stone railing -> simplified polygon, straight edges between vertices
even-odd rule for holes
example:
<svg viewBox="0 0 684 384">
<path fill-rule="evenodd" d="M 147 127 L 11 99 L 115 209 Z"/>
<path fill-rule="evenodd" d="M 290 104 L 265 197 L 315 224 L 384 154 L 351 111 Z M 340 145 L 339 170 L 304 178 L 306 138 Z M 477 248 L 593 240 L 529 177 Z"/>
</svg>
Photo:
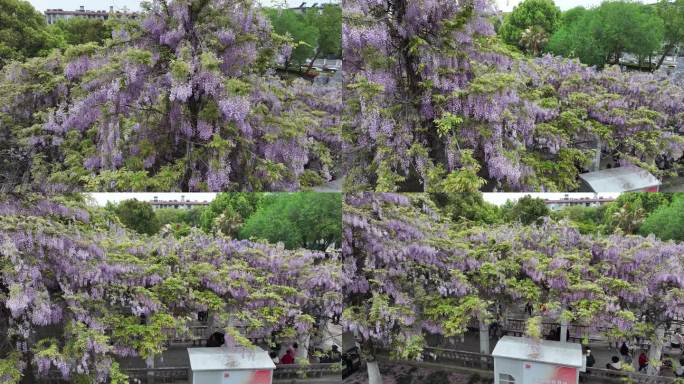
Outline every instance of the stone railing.
<svg viewBox="0 0 684 384">
<path fill-rule="evenodd" d="M 605 383 L 623 383 L 627 382 L 637 384 L 673 384 L 676 378 L 659 376 L 650 376 L 633 372 L 626 372 L 595 368 L 589 368 L 588 371 L 580 374 L 581 377 L 586 378 L 585 382 L 590 383 L 596 383 L 600 382 Z"/>
<path fill-rule="evenodd" d="M 339 377 L 341 381 L 341 371 L 342 367 L 340 363 L 324 363 L 322 364 L 294 365 L 278 365 L 273 375 L 273 380 L 300 379 L 318 378 L 327 377 Z"/>
<path fill-rule="evenodd" d="M 437 363 L 446 362 L 460 366 L 460 367 L 490 370 L 494 369 L 493 357 L 490 355 L 486 355 L 472 352 L 448 349 L 431 347 L 426 347 L 423 351 L 423 362 L 433 362 Z"/>
<path fill-rule="evenodd" d="M 217 327 L 210 328 L 209 326 L 200 324 L 198 325 L 191 325 L 184 331 L 180 331 L 170 328 L 163 329 L 163 332 L 166 337 L 166 346 L 179 345 L 204 346 L 210 335 L 215 331 L 219 331 L 221 329 Z M 250 341 L 255 344 L 259 344 L 261 340 L 256 338 L 249 338 Z"/>
<path fill-rule="evenodd" d="M 492 375 L 494 368 L 494 360 L 491 355 L 487 355 L 465 351 L 441 348 L 430 347 L 426 347 L 423 352 L 422 361 L 405 362 L 415 366 L 422 366 L 437 369 L 441 367 L 445 369 L 462 368 L 482 371 L 482 373 Z M 622 383 L 629 382 L 635 384 L 670 384 L 674 383 L 675 379 L 671 377 L 655 376 L 650 376 L 634 372 L 628 372 L 618 371 L 596 368 L 591 368 L 586 372 L 581 372 L 580 376 L 585 383 Z M 404 363 L 404 361 L 397 361 L 397 363 Z"/>
<path fill-rule="evenodd" d="M 589 327 L 580 325 L 568 324 L 569 341 L 580 341 L 585 337 L 592 341 L 605 341 L 600 335 L 592 335 Z M 523 336 L 526 330 L 526 319 L 518 319 L 508 318 L 503 325 L 503 330 L 508 334 L 515 336 Z M 560 323 L 554 322 L 542 322 L 542 328 L 541 330 L 543 335 L 549 335 L 560 326 Z M 608 329 L 603 330 L 600 327 L 596 329 L 599 333 L 602 331 L 607 331 Z"/>
<path fill-rule="evenodd" d="M 190 376 L 190 367 L 161 367 L 159 368 L 132 368 L 124 369 L 123 371 L 129 378 L 129 383 L 133 384 L 160 383 L 176 383 L 180 382 L 185 383 L 189 382 Z"/>
<path fill-rule="evenodd" d="M 305 383 L 309 380 L 328 378 L 341 381 L 341 364 L 337 363 L 329 364 L 289 365 L 278 365 L 273 373 L 273 381 L 288 382 L 288 383 L 297 382 Z M 129 384 L 136 384 L 189 383 L 190 379 L 191 371 L 189 367 L 161 367 L 157 368 L 126 368 L 121 371 L 129 377 Z M 70 382 L 63 379 L 61 375 L 58 371 L 51 371 L 47 378 L 40 379 L 39 384 L 66 384 Z"/>
</svg>

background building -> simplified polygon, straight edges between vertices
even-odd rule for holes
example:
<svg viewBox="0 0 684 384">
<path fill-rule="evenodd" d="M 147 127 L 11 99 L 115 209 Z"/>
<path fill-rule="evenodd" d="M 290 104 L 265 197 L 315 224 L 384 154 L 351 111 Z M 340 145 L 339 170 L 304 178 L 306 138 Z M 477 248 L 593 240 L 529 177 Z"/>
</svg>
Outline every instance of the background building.
<svg viewBox="0 0 684 384">
<path fill-rule="evenodd" d="M 569 194 L 566 194 L 563 198 L 549 199 L 544 199 L 546 206 L 551 210 L 559 210 L 569 206 L 574 206 L 595 207 L 612 202 L 616 199 L 609 197 L 605 197 L 596 195 L 593 197 L 573 197 Z"/>
<path fill-rule="evenodd" d="M 201 201 L 186 200 L 185 195 L 181 195 L 179 200 L 159 200 L 158 196 L 154 196 L 152 201 L 148 201 L 154 209 L 167 208 L 186 209 L 190 209 L 197 206 L 206 206 L 210 204 L 207 200 Z"/>
<path fill-rule="evenodd" d="M 46 20 L 49 25 L 53 24 L 60 20 L 64 20 L 79 17 L 93 19 L 106 20 L 111 17 L 125 17 L 134 18 L 138 17 L 138 12 L 119 11 L 115 11 L 113 6 L 110 6 L 109 11 L 101 10 L 94 11 L 90 10 L 86 10 L 84 6 L 80 6 L 80 9 L 73 11 L 66 11 L 62 9 L 47 9 L 45 12 Z"/>
</svg>

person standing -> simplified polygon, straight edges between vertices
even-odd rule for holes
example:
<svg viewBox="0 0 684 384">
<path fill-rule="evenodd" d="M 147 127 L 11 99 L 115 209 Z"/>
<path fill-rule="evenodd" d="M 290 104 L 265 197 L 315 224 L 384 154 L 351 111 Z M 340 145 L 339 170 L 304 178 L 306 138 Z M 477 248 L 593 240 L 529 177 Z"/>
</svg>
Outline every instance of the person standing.
<svg viewBox="0 0 684 384">
<path fill-rule="evenodd" d="M 294 352 L 292 349 L 288 349 L 285 355 L 281 358 L 280 359 L 280 363 L 283 364 L 294 364 L 295 361 Z"/>
<path fill-rule="evenodd" d="M 639 356 L 638 361 L 639 366 L 638 371 L 640 372 L 646 369 L 648 365 L 648 359 L 646 355 L 646 352 L 642 350 Z"/>
</svg>

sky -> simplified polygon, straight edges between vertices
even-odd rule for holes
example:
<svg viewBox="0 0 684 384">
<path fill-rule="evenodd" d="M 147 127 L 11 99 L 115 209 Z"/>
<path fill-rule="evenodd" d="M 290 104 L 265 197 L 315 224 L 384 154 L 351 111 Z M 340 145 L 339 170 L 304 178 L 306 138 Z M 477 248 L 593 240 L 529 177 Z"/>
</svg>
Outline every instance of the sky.
<svg viewBox="0 0 684 384">
<path fill-rule="evenodd" d="M 27 0 L 38 10 L 43 12 L 47 9 L 52 9 L 77 10 L 82 4 L 88 10 L 108 10 L 111 5 L 116 9 L 122 9 L 126 6 L 129 11 L 136 11 L 140 10 L 139 4 L 141 0 Z M 281 5 L 285 2 L 288 7 L 295 7 L 300 5 L 305 0 L 257 0 L 263 5 L 271 6 L 272 5 Z M 308 4 L 319 3 L 339 3 L 339 0 L 307 0 Z"/>
<path fill-rule="evenodd" d="M 152 201 L 156 195 L 159 200 L 181 200 L 182 195 L 186 200 L 199 201 L 212 201 L 217 193 L 153 193 L 91 193 L 89 194 L 97 205 L 101 206 L 105 206 L 108 202 L 117 203 L 124 200 L 135 198 L 141 201 Z M 539 197 L 545 199 L 559 199 L 567 195 L 572 198 L 591 197 L 595 196 L 616 198 L 620 193 L 601 193 L 597 194 L 591 193 L 483 193 L 484 200 L 497 205 L 502 205 L 508 200 L 514 201 L 527 195 L 534 197 Z"/>
</svg>

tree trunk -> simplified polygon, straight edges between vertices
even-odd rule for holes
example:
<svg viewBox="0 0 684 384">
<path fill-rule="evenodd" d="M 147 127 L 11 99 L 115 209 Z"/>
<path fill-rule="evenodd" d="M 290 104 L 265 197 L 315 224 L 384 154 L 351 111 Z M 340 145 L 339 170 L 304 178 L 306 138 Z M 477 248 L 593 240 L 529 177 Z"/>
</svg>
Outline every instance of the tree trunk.
<svg viewBox="0 0 684 384">
<path fill-rule="evenodd" d="M 674 47 L 672 44 L 668 44 L 665 48 L 665 50 L 663 54 L 660 58 L 657 64 L 653 70 L 654 71 L 658 70 L 660 68 L 666 57 Z"/>
<path fill-rule="evenodd" d="M 302 335 L 299 335 L 298 339 L 297 340 L 298 346 L 295 358 L 308 360 L 308 351 L 310 340 L 310 335 L 306 334 Z"/>
<path fill-rule="evenodd" d="M 146 359 L 146 365 L 148 369 L 152 369 L 155 368 L 155 358 L 154 356 Z M 147 374 L 147 383 L 150 384 L 155 384 L 155 380 L 154 373 L 153 371 L 148 371 Z"/>
<path fill-rule="evenodd" d="M 567 342 L 568 325 L 567 320 L 563 319 L 561 319 L 561 325 L 560 338 L 560 342 Z"/>
<path fill-rule="evenodd" d="M 306 73 L 308 73 L 312 68 L 316 59 L 317 59 L 320 54 L 320 47 L 318 47 L 315 52 L 314 56 L 310 62 L 307 68 Z"/>
<path fill-rule="evenodd" d="M 367 362 L 367 369 L 369 381 L 369 384 L 382 384 L 382 379 L 377 361 L 370 361 L 372 362 Z"/>
<path fill-rule="evenodd" d="M 489 335 L 489 324 L 482 320 L 480 320 L 479 323 L 480 346 L 480 354 L 490 354 Z"/>
<path fill-rule="evenodd" d="M 664 336 L 665 330 L 663 325 L 659 325 L 656 329 L 655 339 L 651 344 L 649 351 L 649 362 L 656 361 L 661 361 L 662 349 L 664 342 Z M 650 362 L 647 368 L 647 375 L 652 376 L 657 376 L 659 373 L 659 367 L 655 367 Z"/>
</svg>

